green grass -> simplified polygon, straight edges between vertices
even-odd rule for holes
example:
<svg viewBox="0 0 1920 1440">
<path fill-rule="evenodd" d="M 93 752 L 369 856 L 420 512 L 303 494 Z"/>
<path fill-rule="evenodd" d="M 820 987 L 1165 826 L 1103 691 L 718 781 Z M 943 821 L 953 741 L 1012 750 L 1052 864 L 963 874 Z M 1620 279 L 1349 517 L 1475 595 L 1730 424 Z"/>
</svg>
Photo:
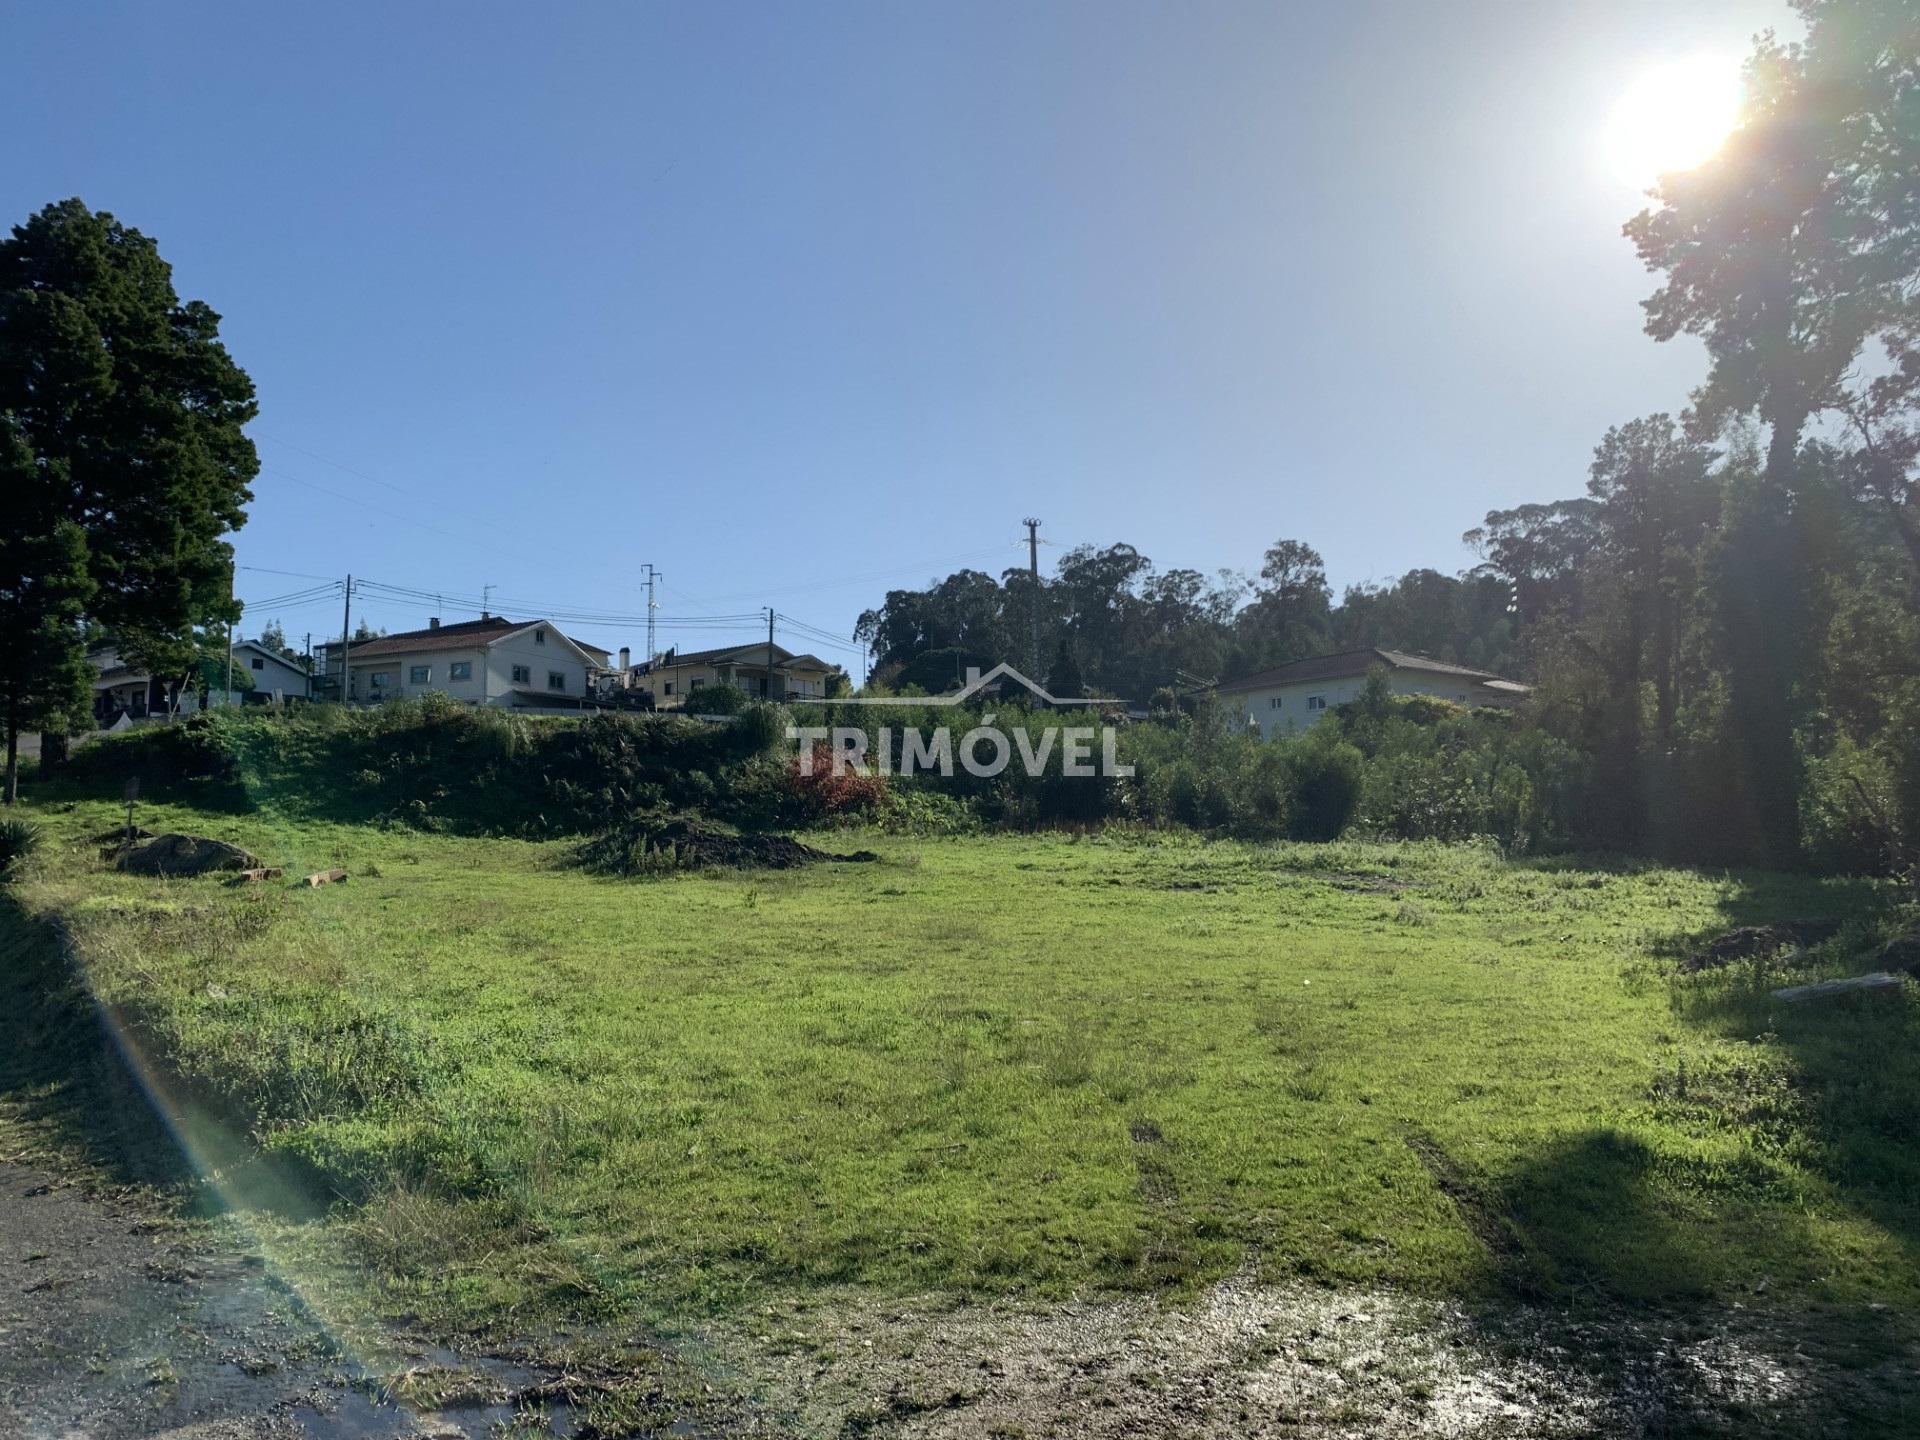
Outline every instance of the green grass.
<svg viewBox="0 0 1920 1440">
<path fill-rule="evenodd" d="M 1125 835 L 908 841 L 862 836 L 881 864 L 616 882 L 568 868 L 564 847 L 142 808 L 142 824 L 230 837 L 294 873 L 340 863 L 353 879 L 319 890 L 125 878 L 74 841 L 114 824 L 115 806 L 89 801 L 24 807 L 48 834 L 11 889 L 28 911 L 64 915 L 106 1001 L 226 1189 L 346 1248 L 389 1308 L 479 1328 L 626 1312 L 668 1318 L 734 1310 L 773 1290 L 829 1285 L 1030 1294 L 1195 1286 L 1253 1262 L 1267 1275 L 1455 1294 L 1487 1291 L 1916 1307 L 1920 1229 L 1919 1076 L 1909 998 L 1791 1012 L 1765 999 L 1780 975 L 1751 966 L 1682 979 L 1667 959 L 1682 937 L 1767 917 L 1840 913 L 1861 922 L 1790 974 L 1838 973 L 1883 914 L 1888 894 L 1863 883 L 1504 860 L 1472 847 L 1257 846 Z M 45 1054 L 33 1085 L 0 1057 L 0 1117 L 22 1135 L 54 1125 Z M 16 955 L 7 1003 L 18 1031 L 35 1000 Z"/>
</svg>

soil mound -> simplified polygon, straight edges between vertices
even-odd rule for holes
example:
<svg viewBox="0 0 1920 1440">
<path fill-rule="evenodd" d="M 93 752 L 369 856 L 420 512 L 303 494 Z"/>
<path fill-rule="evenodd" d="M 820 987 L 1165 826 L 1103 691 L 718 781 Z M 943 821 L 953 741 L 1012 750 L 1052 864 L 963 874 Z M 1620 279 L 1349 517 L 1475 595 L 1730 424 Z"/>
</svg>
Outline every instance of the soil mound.
<svg viewBox="0 0 1920 1440">
<path fill-rule="evenodd" d="M 601 874 L 632 875 L 676 869 L 694 869 L 715 867 L 785 869 L 826 862 L 867 862 L 878 858 L 870 851 L 839 854 L 823 851 L 786 836 L 735 833 L 694 819 L 681 818 L 665 821 L 642 819 L 633 820 L 584 844 L 578 853 L 582 866 Z"/>
<path fill-rule="evenodd" d="M 119 853 L 118 868 L 129 873 L 163 876 L 195 876 L 208 873 L 260 868 L 263 862 L 245 850 L 220 840 L 169 832 L 129 846 Z"/>
<path fill-rule="evenodd" d="M 1788 920 L 1766 925 L 1737 927 L 1717 937 L 1682 963 L 1682 969 L 1690 972 L 1722 967 L 1734 961 L 1793 947 L 1802 947 L 1820 943 L 1832 938 L 1841 929 L 1839 920 L 1820 918 Z"/>
</svg>

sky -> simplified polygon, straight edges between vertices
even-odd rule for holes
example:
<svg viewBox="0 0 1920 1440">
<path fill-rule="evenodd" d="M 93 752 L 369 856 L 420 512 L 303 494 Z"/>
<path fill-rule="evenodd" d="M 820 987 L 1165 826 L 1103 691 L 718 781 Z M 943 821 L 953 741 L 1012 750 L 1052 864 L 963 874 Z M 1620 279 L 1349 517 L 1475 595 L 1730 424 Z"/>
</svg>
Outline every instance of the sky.
<svg viewBox="0 0 1920 1440">
<path fill-rule="evenodd" d="M 1024 516 L 1041 518 L 1043 569 L 1074 544 L 1130 542 L 1158 566 L 1253 571 L 1272 540 L 1299 537 L 1322 551 L 1335 587 L 1474 563 L 1458 538 L 1490 509 L 1574 494 L 1608 425 L 1683 404 L 1705 365 L 1697 342 L 1646 339 L 1638 303 L 1653 287 L 1618 229 L 1643 201 L 1608 163 L 1601 138 L 1612 104 L 1650 65 L 1701 53 L 1741 54 L 1757 30 L 1798 31 L 1784 4 L 1745 0 L 1496 0 L 1332 5 L 1077 3 L 58 5 L 0 3 L 0 220 L 73 194 L 155 237 L 181 291 L 223 314 L 222 338 L 259 387 L 261 476 L 237 549 L 245 635 L 278 617 L 294 642 L 339 630 L 338 599 L 274 600 L 348 573 L 436 600 L 361 592 L 354 612 L 389 630 L 494 612 L 601 616 L 563 627 L 609 649 L 645 641 L 643 564 L 657 566 L 661 647 L 764 637 L 761 606 L 775 609 L 783 642 L 859 669 L 853 622 L 891 588 L 1026 562 Z"/>
</svg>

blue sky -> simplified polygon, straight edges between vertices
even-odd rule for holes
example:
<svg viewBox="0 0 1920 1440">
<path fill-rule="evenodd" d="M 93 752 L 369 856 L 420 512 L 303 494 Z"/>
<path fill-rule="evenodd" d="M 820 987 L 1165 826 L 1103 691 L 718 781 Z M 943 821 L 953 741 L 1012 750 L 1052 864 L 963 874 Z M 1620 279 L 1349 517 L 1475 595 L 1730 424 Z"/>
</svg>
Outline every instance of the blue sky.
<svg viewBox="0 0 1920 1440">
<path fill-rule="evenodd" d="M 1256 568 L 1264 545 L 1284 535 L 1318 546 L 1337 585 L 1472 562 L 1457 538 L 1490 508 L 1577 492 L 1591 448 L 1608 424 L 1683 403 L 1703 364 L 1692 341 L 1658 347 L 1638 330 L 1647 279 L 1617 229 L 1639 202 L 1603 162 L 1599 135 L 1613 100 L 1651 62 L 1704 49 L 1737 53 L 1760 27 L 1793 28 L 1784 4 L 1739 0 L 1347 5 L 1099 4 L 526 5 L 8 5 L 0 11 L 0 214 L 9 222 L 72 193 L 157 237 L 181 291 L 220 310 L 229 347 L 259 385 L 262 474 L 239 546 L 241 595 L 254 603 L 345 572 L 447 596 L 436 608 L 452 620 L 483 587 L 539 608 L 627 614 L 642 610 L 641 561 L 665 571 L 662 614 L 738 614 L 766 605 L 840 636 L 892 585 L 1024 561 L 1021 516 L 1039 515 L 1053 547 L 1129 540 L 1161 566 Z M 244 631 L 278 613 L 293 637 L 338 627 L 336 604 L 251 609 Z M 364 598 L 386 628 L 419 626 L 436 605 Z M 642 628 L 609 621 L 575 627 L 601 645 L 641 644 Z M 715 644 L 723 628 L 684 626 L 660 640 Z"/>
</svg>

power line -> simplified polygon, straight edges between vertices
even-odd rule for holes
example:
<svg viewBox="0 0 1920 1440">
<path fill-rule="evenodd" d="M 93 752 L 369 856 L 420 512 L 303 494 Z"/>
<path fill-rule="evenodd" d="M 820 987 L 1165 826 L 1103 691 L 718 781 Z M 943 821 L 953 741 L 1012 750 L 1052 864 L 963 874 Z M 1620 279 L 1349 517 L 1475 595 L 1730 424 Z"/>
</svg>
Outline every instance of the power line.
<svg viewBox="0 0 1920 1440">
<path fill-rule="evenodd" d="M 404 488 L 302 447 L 270 435 L 259 433 L 256 438 L 263 439 L 366 481 L 401 494 L 412 493 Z"/>
</svg>

